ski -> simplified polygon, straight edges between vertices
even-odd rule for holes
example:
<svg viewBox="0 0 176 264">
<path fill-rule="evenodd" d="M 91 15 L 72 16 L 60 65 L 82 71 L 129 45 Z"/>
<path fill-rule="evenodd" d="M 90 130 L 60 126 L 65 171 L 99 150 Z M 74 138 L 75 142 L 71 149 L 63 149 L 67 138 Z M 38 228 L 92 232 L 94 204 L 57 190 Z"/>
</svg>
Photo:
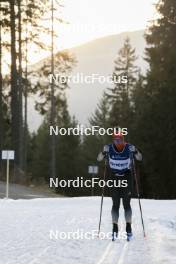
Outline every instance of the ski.
<svg viewBox="0 0 176 264">
<path fill-rule="evenodd" d="M 113 242 L 118 238 L 118 234 L 115 232 L 113 232 L 112 235 L 112 242 Z"/>
<path fill-rule="evenodd" d="M 133 236 L 132 233 L 127 233 L 127 241 L 130 242 L 131 241 Z"/>
</svg>

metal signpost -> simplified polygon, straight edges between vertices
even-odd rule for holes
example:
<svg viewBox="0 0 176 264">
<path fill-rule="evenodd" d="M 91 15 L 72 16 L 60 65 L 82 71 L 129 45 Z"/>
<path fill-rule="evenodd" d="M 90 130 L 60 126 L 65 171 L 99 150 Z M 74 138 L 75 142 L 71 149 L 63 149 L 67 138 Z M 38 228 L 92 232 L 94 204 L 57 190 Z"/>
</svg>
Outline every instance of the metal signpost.
<svg viewBox="0 0 176 264">
<path fill-rule="evenodd" d="M 15 156 L 15 152 L 12 150 L 2 150 L 2 160 L 7 160 L 6 171 L 6 196 L 7 200 L 9 196 L 9 162 L 10 160 L 14 160 Z"/>
</svg>

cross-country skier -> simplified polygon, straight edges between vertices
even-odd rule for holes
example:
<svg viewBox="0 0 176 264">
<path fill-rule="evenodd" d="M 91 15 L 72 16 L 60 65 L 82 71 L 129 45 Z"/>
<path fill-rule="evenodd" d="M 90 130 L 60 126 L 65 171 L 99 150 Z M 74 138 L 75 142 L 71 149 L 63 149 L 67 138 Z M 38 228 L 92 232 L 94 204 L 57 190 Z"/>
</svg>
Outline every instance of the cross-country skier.
<svg viewBox="0 0 176 264">
<path fill-rule="evenodd" d="M 127 240 L 130 240 L 132 236 L 132 230 L 131 226 L 132 220 L 132 211 L 130 203 L 133 186 L 133 180 L 131 170 L 131 156 L 133 153 L 133 157 L 140 162 L 142 159 L 142 155 L 135 146 L 125 142 L 123 135 L 119 133 L 115 133 L 113 136 L 113 143 L 104 146 L 103 151 L 98 154 L 97 160 L 100 161 L 107 157 L 109 172 L 109 177 L 113 180 L 118 182 L 124 180 L 127 182 L 126 187 L 115 187 L 111 188 L 111 195 L 113 204 L 111 213 L 112 215 L 112 222 L 113 226 L 112 235 L 112 242 L 118 237 L 118 226 L 119 210 L 121 198 L 122 198 L 123 206 L 124 207 L 126 224 Z"/>
</svg>

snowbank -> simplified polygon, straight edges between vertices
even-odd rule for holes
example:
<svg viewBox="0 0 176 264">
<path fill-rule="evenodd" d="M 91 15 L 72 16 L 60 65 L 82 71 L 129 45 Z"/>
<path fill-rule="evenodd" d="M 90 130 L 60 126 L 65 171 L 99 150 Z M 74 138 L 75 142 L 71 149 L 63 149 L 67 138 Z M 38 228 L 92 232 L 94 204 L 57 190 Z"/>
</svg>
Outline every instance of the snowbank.
<svg viewBox="0 0 176 264">
<path fill-rule="evenodd" d="M 176 260 L 175 251 L 176 253 L 176 210 L 176 201 L 166 201 L 142 200 L 142 204 L 147 236 L 146 240 L 143 238 L 138 204 L 138 200 L 132 200 L 133 216 L 133 227 L 134 239 L 129 243 L 123 239 L 119 239 L 113 244 L 109 238 L 99 239 L 95 236 L 91 238 L 92 231 L 96 232 L 98 226 L 100 202 L 100 197 L 84 197 L 82 198 L 53 198 L 26 200 L 0 200 L 1 215 L 0 220 L 0 264 L 53 264 L 57 263 L 66 264 L 88 264 L 115 263 L 136 264 L 147 263 L 160 264 L 164 263 L 175 264 Z M 103 235 L 111 231 L 111 198 L 105 198 L 104 201 L 101 231 Z M 122 235 L 125 229 L 124 222 L 123 209 L 121 207 L 120 222 L 120 228 Z M 68 234 L 78 234 L 80 238 L 76 237 L 68 237 Z M 87 239 L 83 236 L 89 231 Z M 68 239 L 63 239 L 65 234 Z"/>
</svg>

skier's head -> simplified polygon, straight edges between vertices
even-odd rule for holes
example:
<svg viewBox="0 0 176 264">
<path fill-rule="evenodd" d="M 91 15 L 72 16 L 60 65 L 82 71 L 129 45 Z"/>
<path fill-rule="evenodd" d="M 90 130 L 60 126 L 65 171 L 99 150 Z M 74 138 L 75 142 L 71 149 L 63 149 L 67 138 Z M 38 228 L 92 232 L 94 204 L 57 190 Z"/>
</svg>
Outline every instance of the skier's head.
<svg viewBox="0 0 176 264">
<path fill-rule="evenodd" d="M 113 143 L 119 151 L 122 151 L 124 147 L 125 143 L 125 142 L 123 134 L 119 133 L 113 133 L 112 137 L 113 141 Z"/>
</svg>

